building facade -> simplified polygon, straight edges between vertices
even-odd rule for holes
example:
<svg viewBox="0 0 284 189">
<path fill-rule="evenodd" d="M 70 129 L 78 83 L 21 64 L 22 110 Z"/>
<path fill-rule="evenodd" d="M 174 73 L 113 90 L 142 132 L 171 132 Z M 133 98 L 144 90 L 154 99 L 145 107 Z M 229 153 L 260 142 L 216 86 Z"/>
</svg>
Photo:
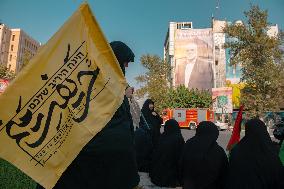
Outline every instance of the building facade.
<svg viewBox="0 0 284 189">
<path fill-rule="evenodd" d="M 7 66 L 8 60 L 9 49 L 10 43 L 11 30 L 4 24 L 0 23 L 0 65 L 5 66 Z"/>
<path fill-rule="evenodd" d="M 35 55 L 37 51 L 41 44 L 26 34 L 23 30 L 19 29 L 13 29 L 11 30 L 11 34 L 10 47 L 8 57 L 8 62 L 7 67 L 9 68 L 16 73 L 18 73 L 23 65 L 24 61 L 28 60 L 29 59 Z"/>
<path fill-rule="evenodd" d="M 170 81 L 171 81 L 171 86 L 175 87 L 180 85 L 184 85 L 190 89 L 194 88 L 201 89 L 206 89 L 210 90 L 214 87 L 223 87 L 225 84 L 225 67 L 226 63 L 225 52 L 223 45 L 225 41 L 225 36 L 222 32 L 222 27 L 226 24 L 222 21 L 215 21 L 212 28 L 198 29 L 194 29 L 192 26 L 192 22 L 170 22 L 164 45 L 164 60 L 170 64 L 172 69 Z"/>
<path fill-rule="evenodd" d="M 224 47 L 225 41 L 225 34 L 223 31 L 223 30 L 226 25 L 226 21 L 216 20 L 212 19 L 213 38 L 213 42 L 214 46 L 213 51 L 214 57 L 213 55 L 214 61 L 213 67 L 214 75 L 214 88 L 216 88 L 225 87 L 226 83 L 226 51 Z"/>
<path fill-rule="evenodd" d="M 225 21 L 212 19 L 212 27 L 203 29 L 194 29 L 192 23 L 193 22 L 170 22 L 164 45 L 164 60 L 171 65 L 172 70 L 169 78 L 171 86 L 175 87 L 179 85 L 184 85 L 189 88 L 207 89 L 225 87 L 228 80 L 232 84 L 236 84 L 240 82 L 241 74 L 241 63 L 234 65 L 230 65 L 230 58 L 229 49 L 225 49 L 224 46 L 225 42 L 229 40 L 235 40 L 226 38 L 223 28 L 230 23 Z M 271 37 L 276 37 L 279 32 L 278 25 L 273 25 L 268 27 L 267 34 Z M 243 24 L 242 21 L 238 20 L 233 24 Z"/>
<path fill-rule="evenodd" d="M 24 62 L 27 61 L 36 54 L 37 51 L 40 46 L 40 43 L 28 35 L 21 29 L 10 29 L 6 26 L 4 24 L 0 24 L 1 28 L 2 28 L 0 32 L 1 41 L 0 45 L 1 49 L 0 59 L 0 63 L 8 68 L 15 73 L 18 73 L 22 67 Z"/>
</svg>

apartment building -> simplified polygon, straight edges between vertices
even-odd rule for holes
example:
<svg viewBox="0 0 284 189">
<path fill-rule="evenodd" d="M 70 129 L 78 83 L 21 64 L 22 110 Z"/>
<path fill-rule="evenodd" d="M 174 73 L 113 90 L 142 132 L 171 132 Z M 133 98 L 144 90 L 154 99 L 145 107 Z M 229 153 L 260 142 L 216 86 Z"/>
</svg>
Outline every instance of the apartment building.
<svg viewBox="0 0 284 189">
<path fill-rule="evenodd" d="M 40 43 L 31 37 L 27 34 L 21 29 L 9 29 L 6 25 L 2 24 L 0 26 L 0 35 L 1 39 L 0 46 L 0 64 L 6 66 L 12 71 L 16 73 L 18 73 L 21 69 L 25 61 L 29 60 L 31 57 L 35 55 L 37 51 L 40 46 Z"/>
</svg>

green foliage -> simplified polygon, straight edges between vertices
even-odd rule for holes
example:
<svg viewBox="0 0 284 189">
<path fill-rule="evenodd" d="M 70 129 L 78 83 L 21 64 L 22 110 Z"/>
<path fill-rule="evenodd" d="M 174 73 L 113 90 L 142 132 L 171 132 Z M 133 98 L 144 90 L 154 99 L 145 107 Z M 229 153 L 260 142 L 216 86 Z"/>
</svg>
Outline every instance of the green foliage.
<svg viewBox="0 0 284 189">
<path fill-rule="evenodd" d="M 26 51 L 25 50 L 22 60 L 22 64 L 20 69 L 23 69 L 29 62 L 32 57 L 32 54 L 30 52 Z"/>
<path fill-rule="evenodd" d="M 6 66 L 0 65 L 0 79 L 4 79 L 11 80 L 14 78 L 15 78 L 15 76 L 14 72 L 10 71 Z"/>
<path fill-rule="evenodd" d="M 6 66 L 2 65 L 0 65 L 0 79 L 4 79 L 11 80 L 15 78 L 16 76 L 16 74 L 12 71 L 9 70 Z M 28 52 L 26 50 L 23 56 L 22 62 L 23 62 L 20 68 L 21 69 L 25 67 L 28 63 L 29 61 L 32 57 L 32 55 Z"/>
<path fill-rule="evenodd" d="M 176 108 L 208 108 L 210 107 L 212 103 L 212 99 L 211 95 L 209 91 L 205 90 L 192 89 L 190 90 L 183 85 L 179 85 L 176 89 L 170 89 L 167 94 L 166 102 L 163 107 Z"/>
<path fill-rule="evenodd" d="M 231 40 L 225 43 L 225 47 L 230 49 L 231 58 L 231 63 L 232 65 L 240 63 L 242 67 L 242 76 L 241 81 L 245 82 L 245 86 L 241 91 L 241 103 L 245 105 L 246 108 L 252 116 L 258 116 L 267 111 L 274 111 L 279 109 L 279 102 L 283 97 L 283 90 L 281 93 L 281 85 L 283 86 L 283 61 L 283 53 L 280 48 L 282 34 L 280 31 L 280 35 L 273 37 L 268 36 L 267 32 L 269 28 L 269 24 L 267 20 L 268 12 L 260 10 L 259 6 L 251 6 L 251 8 L 245 15 L 247 19 L 247 22 L 243 24 L 227 25 L 224 31 Z"/>
<path fill-rule="evenodd" d="M 3 189 L 33 189 L 36 187 L 36 183 L 22 172 L 18 169 L 6 161 L 1 159 L 0 160 L 0 188 Z"/>
<path fill-rule="evenodd" d="M 152 99 L 155 103 L 155 107 L 157 111 L 161 111 L 164 107 L 165 102 L 166 98 L 167 92 L 169 89 L 169 80 L 168 80 L 170 72 L 170 66 L 159 57 L 160 56 L 155 55 L 151 55 L 147 54 L 148 55 L 143 55 L 140 59 L 141 64 L 147 69 L 147 72 L 143 75 L 141 75 L 135 78 L 137 82 L 143 85 L 141 88 L 136 91 L 136 95 L 140 98 L 147 96 Z"/>
</svg>

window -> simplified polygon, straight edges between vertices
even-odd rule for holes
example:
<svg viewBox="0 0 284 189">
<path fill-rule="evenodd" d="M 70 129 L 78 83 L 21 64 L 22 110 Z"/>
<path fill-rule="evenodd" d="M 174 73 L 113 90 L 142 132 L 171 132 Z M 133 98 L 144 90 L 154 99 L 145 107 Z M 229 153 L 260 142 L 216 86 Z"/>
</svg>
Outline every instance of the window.
<svg viewBox="0 0 284 189">
<path fill-rule="evenodd" d="M 188 29 L 192 28 L 192 27 L 191 23 L 178 23 L 177 25 L 177 29 Z"/>
<path fill-rule="evenodd" d="M 189 23 L 185 23 L 183 27 L 183 28 L 187 29 L 191 28 L 191 24 Z"/>
<path fill-rule="evenodd" d="M 216 60 L 215 63 L 216 66 L 218 66 L 218 60 Z"/>
<path fill-rule="evenodd" d="M 177 24 L 177 29 L 181 29 L 181 24 Z"/>
<path fill-rule="evenodd" d="M 16 40 L 15 39 L 15 35 L 12 36 L 12 41 Z"/>
<path fill-rule="evenodd" d="M 11 51 L 13 51 L 13 47 L 15 46 L 11 45 Z"/>
<path fill-rule="evenodd" d="M 10 55 L 10 62 L 12 59 L 12 55 Z"/>
</svg>

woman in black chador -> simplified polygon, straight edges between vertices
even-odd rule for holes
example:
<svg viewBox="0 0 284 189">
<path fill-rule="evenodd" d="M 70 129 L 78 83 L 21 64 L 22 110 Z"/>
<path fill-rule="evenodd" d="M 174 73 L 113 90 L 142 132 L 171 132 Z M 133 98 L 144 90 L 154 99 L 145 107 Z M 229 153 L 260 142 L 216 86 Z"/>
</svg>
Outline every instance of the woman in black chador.
<svg viewBox="0 0 284 189">
<path fill-rule="evenodd" d="M 272 143 L 271 139 L 267 131 L 265 124 L 261 120 L 257 119 L 252 119 L 247 122 L 245 126 L 245 135 L 239 143 L 232 150 L 230 154 L 229 163 L 229 172 L 228 177 L 226 181 L 226 189 L 284 189 L 283 180 L 284 182 L 283 168 L 275 148 Z"/>
<path fill-rule="evenodd" d="M 139 182 L 139 178 L 135 156 L 134 143 L 134 136 L 133 124 L 128 101 L 125 95 L 122 103 L 106 126 L 83 148 L 79 154 L 69 166 L 58 181 L 54 188 L 59 189 L 132 189 L 137 186 Z M 133 62 L 134 58 L 134 55 L 130 48 L 122 42 L 117 41 L 109 43 L 117 59 L 124 74 L 125 74 L 125 69 L 129 62 Z"/>
<path fill-rule="evenodd" d="M 160 130 L 162 122 L 162 119 L 156 111 L 155 113 L 154 107 L 154 103 L 151 99 L 147 99 L 144 103 L 142 108 L 141 111 L 140 123 L 139 124 L 141 128 L 143 124 L 151 130 L 152 142 L 154 146 L 155 147 L 160 136 Z"/>
<path fill-rule="evenodd" d="M 175 187 L 180 185 L 179 179 L 178 168 L 178 164 L 180 157 L 184 144 L 184 140 L 181 134 L 181 132 L 177 121 L 173 119 L 169 119 L 171 120 L 166 121 L 164 128 L 164 132 L 159 139 L 159 140 L 153 154 L 153 158 L 150 169 L 150 173 L 149 175 L 151 179 L 152 183 L 158 186 L 165 187 Z"/>
<path fill-rule="evenodd" d="M 151 131 L 145 124 L 140 124 L 138 129 L 135 131 L 134 136 L 136 155 L 136 159 L 139 173 L 140 172 L 149 172 L 149 168 L 152 157 L 153 147 Z"/>
<path fill-rule="evenodd" d="M 187 141 L 184 148 L 180 162 L 180 173 L 184 189 L 223 189 L 223 184 L 225 180 L 225 176 L 227 172 L 228 162 L 227 157 L 222 147 L 219 146 L 216 141 L 218 137 L 219 133 L 217 126 L 213 123 L 208 121 L 204 121 L 199 124 L 195 136 Z"/>
</svg>

